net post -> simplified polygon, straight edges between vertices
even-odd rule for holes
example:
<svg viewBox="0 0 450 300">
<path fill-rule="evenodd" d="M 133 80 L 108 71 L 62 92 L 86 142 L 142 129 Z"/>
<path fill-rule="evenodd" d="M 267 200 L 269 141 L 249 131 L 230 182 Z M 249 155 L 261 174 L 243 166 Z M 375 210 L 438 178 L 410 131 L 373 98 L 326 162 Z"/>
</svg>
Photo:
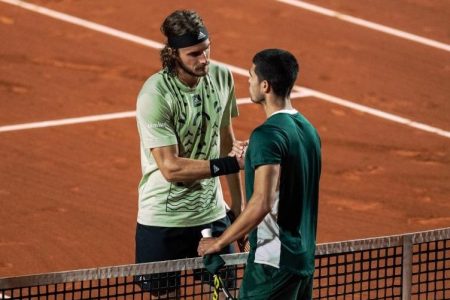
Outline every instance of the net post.
<svg viewBox="0 0 450 300">
<path fill-rule="evenodd" d="M 407 235 L 403 236 L 403 245 L 402 266 L 403 264 L 402 271 L 402 300 L 410 300 L 411 298 L 412 275 L 412 253 L 413 255 L 412 242 L 413 237 L 412 233 Z"/>
</svg>

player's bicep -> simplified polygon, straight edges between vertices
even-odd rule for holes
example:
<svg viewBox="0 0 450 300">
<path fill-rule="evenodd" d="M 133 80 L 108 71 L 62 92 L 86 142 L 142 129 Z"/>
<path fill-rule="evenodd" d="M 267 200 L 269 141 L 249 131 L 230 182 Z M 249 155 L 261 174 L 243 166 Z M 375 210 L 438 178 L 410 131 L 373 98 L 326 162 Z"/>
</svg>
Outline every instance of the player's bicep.
<svg viewBox="0 0 450 300">
<path fill-rule="evenodd" d="M 164 99 L 156 94 L 141 94 L 138 98 L 136 113 L 137 123 L 139 132 L 144 148 L 152 148 L 177 144 L 177 140 L 173 124 L 171 111 L 169 106 Z"/>
</svg>

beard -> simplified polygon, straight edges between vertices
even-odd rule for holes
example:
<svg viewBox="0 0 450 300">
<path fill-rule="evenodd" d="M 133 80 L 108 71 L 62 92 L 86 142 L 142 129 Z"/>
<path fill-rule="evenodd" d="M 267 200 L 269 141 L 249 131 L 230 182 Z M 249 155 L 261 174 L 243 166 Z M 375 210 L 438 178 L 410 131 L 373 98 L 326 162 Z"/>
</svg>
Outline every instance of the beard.
<svg viewBox="0 0 450 300">
<path fill-rule="evenodd" d="M 192 69 L 188 68 L 179 58 L 177 61 L 178 62 L 178 66 L 186 73 L 192 76 L 197 77 L 202 77 L 206 75 L 207 75 L 208 71 L 209 67 L 208 69 L 209 62 L 206 63 L 195 67 Z"/>
</svg>

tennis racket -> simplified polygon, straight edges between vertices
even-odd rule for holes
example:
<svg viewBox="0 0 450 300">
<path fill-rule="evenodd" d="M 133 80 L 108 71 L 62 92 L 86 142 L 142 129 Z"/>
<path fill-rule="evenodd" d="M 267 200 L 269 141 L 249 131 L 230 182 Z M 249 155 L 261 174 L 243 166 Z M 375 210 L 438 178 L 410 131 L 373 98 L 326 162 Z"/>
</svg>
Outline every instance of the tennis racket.
<svg viewBox="0 0 450 300">
<path fill-rule="evenodd" d="M 223 281 L 220 277 L 217 272 L 211 272 L 208 268 L 208 270 L 213 276 L 213 295 L 212 299 L 214 300 L 218 300 L 219 298 L 219 291 L 221 291 L 225 297 L 226 300 L 236 300 L 231 294 L 229 290 L 226 287 Z M 207 254 L 209 255 L 205 255 L 204 259 L 205 261 L 211 259 L 221 260 L 220 264 L 224 266 L 225 263 L 219 254 Z M 208 237 L 212 237 L 212 234 L 211 229 L 207 228 L 208 229 L 203 229 L 201 232 L 203 237 L 207 238 Z"/>
</svg>

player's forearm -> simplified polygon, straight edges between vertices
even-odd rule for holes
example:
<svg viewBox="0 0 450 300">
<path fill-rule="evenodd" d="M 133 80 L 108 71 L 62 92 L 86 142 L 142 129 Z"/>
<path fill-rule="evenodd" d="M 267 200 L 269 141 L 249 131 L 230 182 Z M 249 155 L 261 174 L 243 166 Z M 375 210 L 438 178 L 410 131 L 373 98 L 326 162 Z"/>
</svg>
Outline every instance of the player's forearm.
<svg viewBox="0 0 450 300">
<path fill-rule="evenodd" d="M 171 156 L 170 159 L 162 160 L 158 165 L 165 179 L 170 182 L 186 182 L 218 176 L 236 173 L 240 171 L 239 165 L 235 157 L 227 157 L 209 160 L 197 160 Z"/>
<path fill-rule="evenodd" d="M 231 174 L 226 176 L 231 198 L 231 209 L 235 215 L 237 217 L 238 217 L 242 209 L 243 196 L 242 192 L 241 183 L 241 178 L 240 173 L 235 173 L 237 174 Z"/>
<path fill-rule="evenodd" d="M 232 201 L 231 205 L 231 209 L 237 218 L 241 211 L 242 198 L 242 194 L 240 174 L 236 172 L 236 174 L 227 175 L 226 177 Z M 223 157 L 227 156 L 230 151 L 232 151 L 234 138 L 234 133 L 231 125 L 221 128 L 221 139 L 220 156 Z"/>
<path fill-rule="evenodd" d="M 210 166 L 210 160 L 197 160 L 184 158 L 180 157 L 177 157 L 172 159 L 164 161 L 160 169 L 164 176 L 167 181 L 172 182 L 181 182 L 192 181 L 211 177 Z"/>
<path fill-rule="evenodd" d="M 234 133 L 231 125 L 227 126 L 220 129 L 220 157 L 223 157 L 228 155 L 232 149 L 233 145 L 234 137 Z"/>
<path fill-rule="evenodd" d="M 270 205 L 268 200 L 263 198 L 265 196 L 261 194 L 254 194 L 245 209 L 236 220 L 216 241 L 220 249 L 230 244 L 249 233 L 253 229 L 258 225 L 271 210 Z"/>
</svg>

